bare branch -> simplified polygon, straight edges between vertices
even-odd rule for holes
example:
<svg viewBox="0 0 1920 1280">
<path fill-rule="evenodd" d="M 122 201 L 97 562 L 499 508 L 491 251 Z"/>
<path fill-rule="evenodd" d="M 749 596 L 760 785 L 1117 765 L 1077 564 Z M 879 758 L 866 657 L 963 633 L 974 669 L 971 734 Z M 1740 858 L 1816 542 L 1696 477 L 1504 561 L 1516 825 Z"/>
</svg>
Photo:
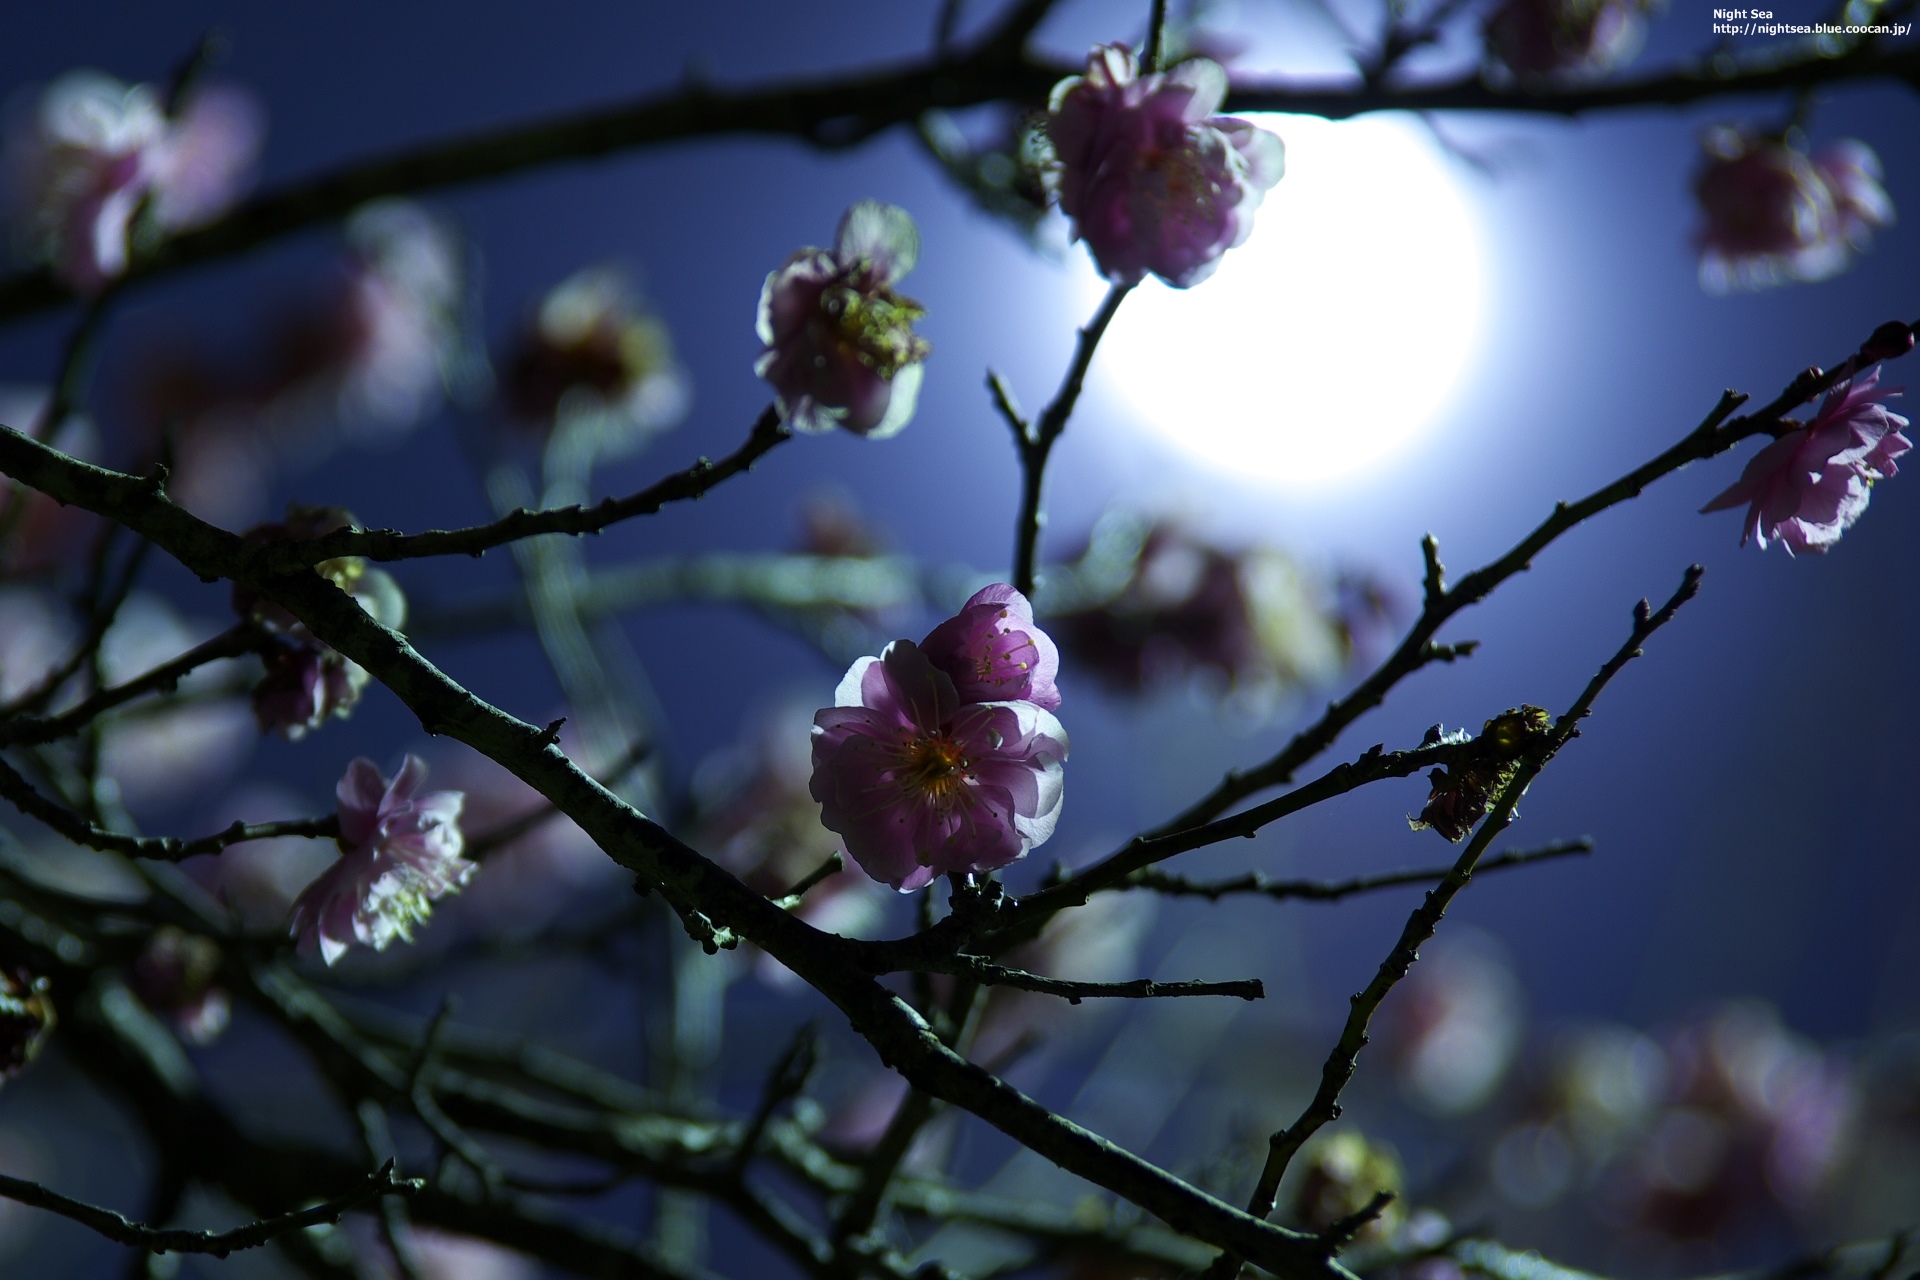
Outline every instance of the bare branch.
<svg viewBox="0 0 1920 1280">
<path fill-rule="evenodd" d="M 1588 715 L 1600 692 L 1627 663 L 1641 654 L 1641 645 L 1696 595 L 1703 570 L 1695 564 L 1686 571 L 1681 585 L 1657 613 L 1643 600 L 1634 609 L 1634 623 L 1628 640 L 1607 660 L 1530 756 L 1522 761 L 1443 881 L 1432 889 L 1408 919 L 1398 940 L 1365 989 L 1355 995 L 1338 1041 L 1323 1066 L 1321 1081 L 1313 1099 L 1292 1125 L 1271 1135 L 1268 1156 L 1248 1205 L 1248 1213 L 1263 1219 L 1272 1212 L 1280 1182 L 1294 1155 L 1314 1133 L 1341 1114 L 1340 1096 L 1354 1075 L 1372 1017 L 1386 997 L 1417 961 L 1419 947 L 1432 937 L 1452 900 L 1468 884 L 1489 844 L 1510 824 L 1520 796 L 1559 750 L 1578 733 L 1578 723 Z M 1239 1273 L 1242 1259 L 1226 1251 L 1207 1273 L 1210 1280 L 1228 1280 Z"/>
<path fill-rule="evenodd" d="M 438 530 L 409 535 L 392 530 L 343 529 L 314 539 L 266 544 L 274 568 L 283 571 L 350 555 L 383 562 L 444 555 L 480 556 L 489 549 L 543 534 L 590 535 L 629 518 L 654 514 L 667 504 L 698 499 L 723 482 L 750 469 L 757 460 L 791 437 L 774 405 L 765 408 L 744 444 L 717 463 L 703 458 L 690 467 L 623 498 L 608 498 L 590 507 L 574 506 L 533 511 L 521 509 L 489 524 L 454 530 Z"/>
<path fill-rule="evenodd" d="M 1215 902 L 1223 897 L 1245 894 L 1263 895 L 1278 901 L 1293 900 L 1332 901 L 1367 892 L 1441 880 L 1448 874 L 1448 866 L 1376 874 L 1342 881 L 1275 880 L 1257 872 L 1226 880 L 1197 882 L 1148 868 L 1130 875 L 1120 887 L 1147 889 L 1171 896 L 1198 896 Z M 1477 874 L 1592 852 L 1593 844 L 1588 839 L 1554 843 L 1536 850 L 1505 853 L 1480 862 Z"/>
<path fill-rule="evenodd" d="M 338 1222 L 344 1213 L 386 1195 L 406 1195 L 418 1192 L 424 1185 L 420 1180 L 396 1178 L 391 1159 L 356 1188 L 339 1197 L 309 1208 L 257 1221 L 221 1233 L 154 1227 L 132 1221 L 119 1213 L 66 1197 L 37 1183 L 0 1174 L 0 1196 L 67 1217 L 116 1242 L 158 1253 L 198 1253 L 223 1258 L 234 1252 L 257 1247 L 281 1235 L 319 1224 Z"/>
<path fill-rule="evenodd" d="M 236 843 L 290 836 L 318 839 L 335 838 L 339 835 L 338 816 L 251 824 L 238 821 L 217 833 L 191 840 L 168 836 L 141 838 L 107 830 L 39 794 L 22 775 L 0 758 L 0 797 L 12 803 L 19 811 L 39 821 L 73 843 L 98 850 L 175 863 L 199 855 L 217 853 Z"/>
<path fill-rule="evenodd" d="M 1258 979 L 1215 982 L 1199 981 L 1158 982 L 1145 979 L 1122 982 L 1089 982 L 1054 978 L 996 964 L 984 957 L 961 953 L 943 961 L 929 962 L 928 970 L 968 978 L 982 985 L 1006 987 L 1062 997 L 1075 1006 L 1087 998 L 1111 998 L 1134 999 L 1195 996 L 1231 996 L 1250 1001 L 1264 998 L 1264 984 Z"/>
<path fill-rule="evenodd" d="M 1029 428 L 1015 431 L 1023 478 L 1020 510 L 1016 526 L 1016 546 L 1013 568 L 1013 586 L 1030 596 L 1034 589 L 1035 563 L 1043 518 L 1041 504 L 1044 475 L 1051 450 L 1064 431 L 1076 405 L 1094 355 L 1104 333 L 1135 283 L 1113 283 L 1097 314 L 1079 331 L 1074 357 L 1053 400 Z M 1001 394 L 999 379 L 990 377 L 998 401 Z M 1004 416 L 1011 407 L 1010 395 L 1002 409 Z M 1017 409 L 1008 420 L 1018 423 Z"/>
<path fill-rule="evenodd" d="M 242 623 L 140 676 L 121 685 L 99 691 L 76 706 L 55 716 L 40 718 L 22 718 L 0 721 L 0 744 L 36 745 L 52 741 L 79 731 L 102 714 L 150 692 L 173 692 L 182 678 L 204 665 L 256 651 L 263 641 L 262 632 L 250 624 Z"/>
<path fill-rule="evenodd" d="M 1208 821 L 1259 791 L 1288 782 L 1299 768 L 1329 748 L 1352 723 L 1381 704 L 1398 682 L 1433 662 L 1459 656 L 1458 650 L 1433 644 L 1436 634 L 1455 615 L 1484 599 L 1508 579 L 1530 568 L 1535 557 L 1568 531 L 1605 510 L 1638 496 L 1652 483 L 1696 461 L 1716 456 L 1751 436 L 1770 432 L 1785 416 L 1876 358 L 1869 349 L 1890 326 L 1881 326 L 1862 348 L 1829 371 L 1809 369 L 1799 374 L 1766 406 L 1736 418 L 1732 416 L 1748 397 L 1730 390 L 1689 434 L 1655 458 L 1578 501 L 1557 503 L 1553 512 L 1503 555 L 1461 578 L 1452 587 L 1443 587 L 1436 543 L 1423 539 L 1426 601 L 1419 617 L 1396 650 L 1348 695 L 1332 704 L 1320 719 L 1294 737 L 1281 752 L 1255 768 L 1231 774 L 1211 792 L 1153 833 L 1165 834 Z"/>
</svg>

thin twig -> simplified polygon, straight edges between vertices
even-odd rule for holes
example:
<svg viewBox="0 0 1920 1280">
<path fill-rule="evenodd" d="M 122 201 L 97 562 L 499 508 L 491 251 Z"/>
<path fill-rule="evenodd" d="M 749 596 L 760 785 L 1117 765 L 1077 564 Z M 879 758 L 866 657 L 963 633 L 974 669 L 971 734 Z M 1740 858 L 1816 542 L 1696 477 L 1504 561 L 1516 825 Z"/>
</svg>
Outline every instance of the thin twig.
<svg viewBox="0 0 1920 1280">
<path fill-rule="evenodd" d="M 1130 875 L 1120 887 L 1146 889 L 1172 896 L 1198 896 L 1215 902 L 1223 897 L 1244 894 L 1262 895 L 1279 901 L 1292 900 L 1332 901 L 1363 893 L 1444 879 L 1451 867 L 1434 867 L 1358 877 L 1343 881 L 1273 880 L 1258 872 L 1225 880 L 1207 882 L 1193 881 L 1149 868 Z M 1591 839 L 1553 843 L 1536 850 L 1504 853 L 1479 863 L 1476 874 L 1483 875 L 1489 872 L 1593 852 Z"/>
<path fill-rule="evenodd" d="M 421 1181 L 394 1177 L 393 1162 L 389 1161 L 352 1191 L 313 1207 L 256 1221 L 225 1232 L 157 1228 L 136 1222 L 116 1212 L 66 1197 L 35 1182 L 0 1174 L 0 1196 L 67 1217 L 116 1242 L 158 1253 L 198 1253 L 223 1258 L 234 1252 L 257 1247 L 281 1235 L 315 1225 L 338 1222 L 344 1213 L 384 1195 L 411 1195 L 424 1187 Z"/>
<path fill-rule="evenodd" d="M 1151 75 L 1159 70 L 1162 59 L 1167 12 L 1167 0 L 1151 0 L 1148 27 L 1140 64 L 1143 75 Z"/>
<path fill-rule="evenodd" d="M 348 555 L 384 562 L 447 555 L 479 556 L 490 549 L 542 534 L 590 535 L 627 519 L 656 513 L 667 504 L 697 499 L 730 478 L 748 471 L 757 460 L 791 437 L 775 406 L 764 409 L 745 443 L 717 463 L 703 458 L 694 464 L 626 497 L 605 499 L 593 505 L 517 511 L 488 524 L 458 529 L 405 534 L 395 530 L 342 529 L 313 539 L 280 541 L 263 547 L 274 569 L 283 573 Z"/>
<path fill-rule="evenodd" d="M 1552 513 L 1504 554 L 1447 586 L 1431 534 L 1421 543 L 1426 566 L 1424 608 L 1399 646 L 1349 694 L 1331 704 L 1319 720 L 1294 736 L 1278 754 L 1252 769 L 1232 773 L 1204 797 L 1154 831 L 1159 835 L 1208 821 L 1261 790 L 1287 783 L 1299 768 L 1329 748 L 1352 723 L 1381 704 L 1399 681 L 1432 663 L 1460 655 L 1434 643 L 1434 637 L 1455 615 L 1484 599 L 1506 580 L 1528 569 L 1543 550 L 1582 522 L 1638 495 L 1652 483 L 1696 461 L 1716 456 L 1751 436 L 1769 433 L 1790 411 L 1816 397 L 1866 362 L 1868 349 L 1889 326 L 1882 326 L 1860 349 L 1829 371 L 1810 369 L 1798 374 L 1773 401 L 1736 419 L 1733 415 L 1749 397 L 1729 390 L 1699 424 L 1680 441 L 1650 461 L 1574 503 L 1559 502 Z"/>
<path fill-rule="evenodd" d="M 136 541 L 117 577 L 109 580 L 112 545 L 116 536 L 114 525 L 101 530 L 93 552 L 87 587 L 80 602 L 88 616 L 87 631 L 81 642 L 63 662 L 41 677 L 34 686 L 0 709 L 0 719 L 8 719 L 21 714 L 37 712 L 50 702 L 71 677 L 96 662 L 100 647 L 132 590 L 151 545 L 145 538 Z"/>
<path fill-rule="evenodd" d="M 1095 317 L 1079 332 L 1074 356 L 1059 389 L 1038 420 L 1023 430 L 1016 427 L 1017 444 L 1022 471 L 1022 495 L 1016 527 L 1016 546 L 1013 567 L 1013 586 L 1030 596 L 1034 589 L 1035 563 L 1043 517 L 1041 508 L 1044 474 L 1053 447 L 1064 431 L 1076 405 L 1101 338 L 1135 283 L 1113 283 Z M 1004 394 L 998 379 L 990 377 L 998 407 L 1011 423 L 1019 422 L 1010 394 Z"/>
<path fill-rule="evenodd" d="M 150 692 L 173 692 L 181 679 L 203 665 L 255 651 L 263 641 L 263 633 L 250 623 L 241 623 L 166 663 L 120 685 L 98 691 L 78 705 L 53 717 L 0 720 L 0 744 L 37 745 L 75 733 L 104 713 Z"/>
<path fill-rule="evenodd" d="M 809 1021 L 801 1026 L 786 1049 L 770 1071 L 754 1113 L 745 1129 L 730 1165 L 734 1178 L 741 1176 L 758 1151 L 767 1128 L 777 1110 L 803 1090 L 816 1064 L 819 1027 L 817 1022 Z"/>
<path fill-rule="evenodd" d="M 399 1274 L 398 1280 L 426 1280 L 414 1240 L 404 1201 L 397 1196 L 384 1196 L 380 1199 L 382 1232 Z M 396 1151 L 386 1113 L 380 1103 L 371 1098 L 362 1098 L 357 1108 L 364 1143 L 371 1158 L 390 1165 L 396 1161 Z"/>
<path fill-rule="evenodd" d="M 962 953 L 943 961 L 928 962 L 930 970 L 968 978 L 984 986 L 1006 987 L 1058 996 L 1077 1006 L 1085 998 L 1111 998 L 1132 999 L 1199 996 L 1231 996 L 1250 1001 L 1264 998 L 1264 984 L 1257 979 L 1214 982 L 1198 981 L 1159 982 L 1144 979 L 1122 982 L 1086 982 L 1048 977 L 996 964 L 986 958 Z"/>
<path fill-rule="evenodd" d="M 805 876 L 784 894 L 774 898 L 776 904 L 787 910 L 791 910 L 800 905 L 806 893 L 827 879 L 843 871 L 846 866 L 841 854 L 836 850 L 823 863 Z"/>
<path fill-rule="evenodd" d="M 318 839 L 339 837 L 338 816 L 250 824 L 238 821 L 217 833 L 191 840 L 168 836 L 136 837 L 107 830 L 39 794 L 22 775 L 0 758 L 0 795 L 23 813 L 38 820 L 73 843 L 102 851 L 175 863 L 199 855 L 217 853 L 236 843 L 290 836 Z"/>
</svg>

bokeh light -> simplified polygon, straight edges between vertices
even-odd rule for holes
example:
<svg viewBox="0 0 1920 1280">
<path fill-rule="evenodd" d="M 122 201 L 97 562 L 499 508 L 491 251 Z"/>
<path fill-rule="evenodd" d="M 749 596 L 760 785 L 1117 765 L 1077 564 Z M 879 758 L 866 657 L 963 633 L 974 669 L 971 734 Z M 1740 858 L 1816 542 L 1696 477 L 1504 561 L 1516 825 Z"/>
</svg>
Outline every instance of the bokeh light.
<svg viewBox="0 0 1920 1280">
<path fill-rule="evenodd" d="M 1314 487 L 1365 471 L 1437 421 L 1478 347 L 1485 293 L 1481 236 L 1454 162 L 1420 123 L 1396 115 L 1338 122 L 1292 115 L 1264 115 L 1257 119 L 1287 144 L 1287 175 L 1264 203 L 1248 244 L 1228 253 L 1215 277 L 1185 292 L 1149 280 L 1123 308 L 1102 351 L 1102 366 L 1146 426 L 1212 467 L 1286 488 Z"/>
</svg>

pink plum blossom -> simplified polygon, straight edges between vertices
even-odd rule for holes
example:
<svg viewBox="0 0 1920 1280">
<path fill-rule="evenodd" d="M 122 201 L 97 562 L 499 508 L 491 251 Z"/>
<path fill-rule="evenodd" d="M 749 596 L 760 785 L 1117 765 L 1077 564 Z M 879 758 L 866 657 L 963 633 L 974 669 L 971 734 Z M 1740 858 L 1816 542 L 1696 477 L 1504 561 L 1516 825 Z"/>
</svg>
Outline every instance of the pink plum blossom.
<svg viewBox="0 0 1920 1280">
<path fill-rule="evenodd" d="M 1485 36 L 1488 58 L 1507 74 L 1524 81 L 1551 80 L 1573 81 L 1593 79 L 1632 60 L 1644 42 L 1646 0 L 1506 0 L 1486 19 Z"/>
<path fill-rule="evenodd" d="M 1813 421 L 1776 439 L 1751 459 L 1739 480 L 1701 508 L 1705 513 L 1748 504 L 1741 545 L 1752 537 L 1763 549 L 1770 538 L 1780 541 L 1790 552 L 1826 552 L 1866 509 L 1874 482 L 1897 474 L 1896 460 L 1913 446 L 1901 432 L 1909 420 L 1887 409 L 1883 402 L 1903 389 L 1878 387 L 1879 366 L 1834 386 Z"/>
<path fill-rule="evenodd" d="M 894 292 L 893 286 L 913 269 L 919 252 L 918 231 L 910 215 L 896 207 L 867 199 L 849 208 L 840 223 L 833 249 L 803 248 L 766 279 L 759 305 L 757 331 L 765 346 L 754 369 L 773 386 L 788 424 L 799 431 L 821 432 L 840 426 L 859 435 L 880 438 L 897 433 L 912 418 L 929 344 L 914 334 L 911 325 L 925 313 L 919 304 Z"/>
<path fill-rule="evenodd" d="M 1135 283 L 1151 272 L 1175 287 L 1186 288 L 1211 276 L 1222 254 L 1247 240 L 1259 202 L 1284 172 L 1284 147 L 1279 139 L 1244 120 L 1214 115 L 1228 91 L 1227 73 L 1216 63 L 1196 57 L 1163 74 L 1141 76 L 1133 53 L 1122 45 L 1094 47 L 1084 75 L 1061 81 L 1052 92 L 1047 132 L 1059 163 L 1059 204 L 1109 280 Z"/>
<path fill-rule="evenodd" d="M 1850 140 L 1835 143 L 1810 156 L 1788 139 L 1764 137 L 1738 127 L 1718 126 L 1707 131 L 1703 141 L 1706 161 L 1695 177 L 1694 193 L 1706 220 L 1695 238 L 1702 252 L 1700 281 L 1711 292 L 1764 288 L 1791 280 L 1811 282 L 1831 277 L 1845 268 L 1853 251 L 1867 248 L 1872 228 L 1892 223 L 1893 205 L 1879 182 L 1878 158 L 1864 144 Z"/>
<path fill-rule="evenodd" d="M 879 658 L 862 658 L 852 666 L 836 692 L 836 705 L 814 716 L 811 795 L 822 804 L 822 823 L 844 838 L 848 852 L 870 876 L 904 892 L 922 888 L 939 875 L 993 870 L 1011 863 L 1050 837 L 1059 817 L 1068 736 L 1051 712 L 1031 701 L 962 703 L 953 680 L 909 640 L 891 643 Z"/>
<path fill-rule="evenodd" d="M 330 966 L 355 942 L 383 951 L 395 938 L 411 942 L 412 928 L 429 918 L 432 901 L 460 889 L 478 868 L 460 857 L 464 842 L 459 823 L 465 796 L 460 792 L 435 792 L 415 796 L 428 768 L 418 756 L 408 755 L 400 771 L 389 781 L 368 758 L 355 759 L 336 788 L 342 856 L 307 887 L 293 903 L 291 929 L 302 955 L 317 951 Z"/>
<path fill-rule="evenodd" d="M 1055 683 L 1059 666 L 1058 650 L 1051 639 L 1035 625 L 1032 606 L 1024 595 L 1008 584 L 996 583 L 980 590 L 966 602 L 959 614 L 936 627 L 919 645 L 926 658 L 951 678 L 962 702 L 1028 700 L 1049 711 L 1058 709 L 1061 699 Z"/>
<path fill-rule="evenodd" d="M 248 181 L 264 130 L 260 111 L 251 97 L 231 88 L 212 88 L 193 95 L 170 117 L 152 85 L 127 86 L 103 74 L 83 71 L 67 74 L 46 89 L 31 116 L 16 129 L 9 146 L 15 204 L 35 248 L 73 288 L 90 294 L 127 270 L 134 215 L 148 201 L 155 228 L 169 232 L 202 224 L 224 212 Z"/>
</svg>

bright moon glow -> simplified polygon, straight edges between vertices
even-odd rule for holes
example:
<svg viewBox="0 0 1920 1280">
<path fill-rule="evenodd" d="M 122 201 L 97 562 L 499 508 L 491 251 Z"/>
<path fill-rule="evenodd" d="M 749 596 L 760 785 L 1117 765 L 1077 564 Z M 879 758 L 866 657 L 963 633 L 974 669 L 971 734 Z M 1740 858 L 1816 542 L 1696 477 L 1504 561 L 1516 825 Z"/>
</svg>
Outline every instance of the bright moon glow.
<svg viewBox="0 0 1920 1280">
<path fill-rule="evenodd" d="M 1183 292 L 1150 280 L 1127 300 L 1103 343 L 1098 365 L 1150 428 L 1208 464 L 1288 488 L 1314 487 L 1361 472 L 1389 456 L 1435 419 L 1476 346 L 1482 308 L 1482 258 L 1472 214 L 1432 136 L 1408 121 L 1376 117 L 1335 124 L 1312 116 L 1254 116 L 1286 142 L 1286 176 L 1266 197 L 1248 242 L 1225 255 L 1215 276 Z"/>
</svg>

